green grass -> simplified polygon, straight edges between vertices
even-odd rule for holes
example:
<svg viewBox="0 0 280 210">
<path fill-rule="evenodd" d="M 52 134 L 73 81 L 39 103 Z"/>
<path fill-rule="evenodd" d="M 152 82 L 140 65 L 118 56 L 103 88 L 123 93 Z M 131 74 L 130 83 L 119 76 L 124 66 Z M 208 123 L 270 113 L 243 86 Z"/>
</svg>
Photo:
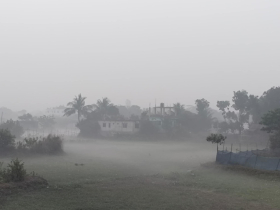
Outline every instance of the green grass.
<svg viewBox="0 0 280 210">
<path fill-rule="evenodd" d="M 201 167 L 199 164 L 215 160 L 215 147 L 207 148 L 198 144 L 162 144 L 157 143 L 101 142 L 97 141 L 91 144 L 66 144 L 65 149 L 66 154 L 58 156 L 45 156 L 33 158 L 29 157 L 23 159 L 28 172 L 34 171 L 49 181 L 49 188 L 33 190 L 23 190 L 0 199 L 0 209 L 6 210 L 10 209 L 17 210 L 26 209 L 30 210 L 59 209 L 66 210 L 119 209 L 206 209 L 280 209 L 280 181 L 277 175 L 248 173 L 241 170 L 229 170 L 223 167 Z M 84 166 L 76 166 L 75 163 L 84 164 Z M 4 159 L 5 163 L 10 160 Z"/>
</svg>

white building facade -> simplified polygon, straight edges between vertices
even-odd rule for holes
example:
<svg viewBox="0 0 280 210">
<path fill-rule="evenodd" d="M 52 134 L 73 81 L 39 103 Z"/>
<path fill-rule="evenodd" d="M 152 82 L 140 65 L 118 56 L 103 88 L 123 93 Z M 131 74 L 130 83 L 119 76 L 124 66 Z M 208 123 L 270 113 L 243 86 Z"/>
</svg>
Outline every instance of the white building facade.
<svg viewBox="0 0 280 210">
<path fill-rule="evenodd" d="M 99 124 L 101 129 L 101 135 L 106 136 L 113 136 L 117 134 L 134 134 L 138 132 L 140 128 L 140 121 L 128 120 L 113 121 L 107 120 L 103 120 L 105 121 L 98 121 Z"/>
</svg>

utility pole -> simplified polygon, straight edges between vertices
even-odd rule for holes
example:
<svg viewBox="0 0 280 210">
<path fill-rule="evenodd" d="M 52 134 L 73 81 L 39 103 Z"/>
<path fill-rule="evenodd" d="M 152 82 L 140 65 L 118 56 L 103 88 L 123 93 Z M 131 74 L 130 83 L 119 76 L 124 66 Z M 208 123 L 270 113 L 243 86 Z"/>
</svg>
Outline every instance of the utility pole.
<svg viewBox="0 0 280 210">
<path fill-rule="evenodd" d="M 3 121 L 3 113 L 2 111 L 1 118 L 1 125 Z"/>
</svg>

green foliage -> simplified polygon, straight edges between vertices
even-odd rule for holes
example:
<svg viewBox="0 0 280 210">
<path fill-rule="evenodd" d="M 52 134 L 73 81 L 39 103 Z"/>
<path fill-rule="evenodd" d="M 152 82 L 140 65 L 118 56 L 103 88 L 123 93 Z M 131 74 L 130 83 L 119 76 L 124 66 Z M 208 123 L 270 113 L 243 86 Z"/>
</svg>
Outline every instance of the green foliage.
<svg viewBox="0 0 280 210">
<path fill-rule="evenodd" d="M 236 120 L 238 123 L 237 131 L 238 129 L 240 135 L 243 130 L 244 130 L 244 123 L 248 123 L 249 121 L 249 114 L 248 109 L 247 107 L 249 98 L 248 96 L 248 92 L 244 90 L 240 91 L 234 91 L 234 95 L 232 99 L 233 103 L 232 107 L 238 112 L 237 120 Z"/>
<path fill-rule="evenodd" d="M 279 150 L 280 148 L 280 134 L 278 131 L 277 133 L 270 135 L 269 139 L 270 141 L 270 149 L 275 150 L 275 149 Z"/>
<path fill-rule="evenodd" d="M 241 91 L 234 91 L 234 94 L 232 100 L 233 102 L 232 107 L 236 110 L 234 111 L 230 111 L 229 106 L 230 108 L 230 102 L 228 101 L 219 101 L 217 102 L 217 106 L 222 112 L 225 121 L 221 123 L 219 123 L 219 127 L 221 132 L 225 133 L 229 131 L 234 132 L 238 131 L 241 136 L 241 133 L 244 129 L 244 124 L 249 122 L 249 116 L 256 112 L 257 108 L 256 104 L 258 100 L 258 97 L 251 95 L 249 97 L 247 91 L 243 90 Z"/>
<path fill-rule="evenodd" d="M 193 113 L 189 111 L 185 111 L 178 117 L 178 121 L 177 121 L 182 127 L 182 128 L 185 132 L 186 133 L 195 133 L 199 132 L 200 128 L 199 124 L 200 122 L 197 114 Z"/>
<path fill-rule="evenodd" d="M 219 131 L 222 133 L 227 133 L 230 129 L 230 124 L 228 122 L 224 121 L 219 123 L 218 122 Z"/>
<path fill-rule="evenodd" d="M 100 134 L 101 128 L 98 122 L 98 121 L 93 120 L 88 118 L 89 119 L 82 120 L 79 122 L 78 122 L 76 126 L 80 129 L 79 137 L 90 138 L 95 138 L 100 137 Z"/>
<path fill-rule="evenodd" d="M 115 116 L 119 115 L 119 109 L 113 104 L 111 102 L 106 96 L 105 98 L 99 99 L 95 105 L 94 106 L 97 112 L 101 114 L 103 120 L 104 119 L 109 118 L 109 119 Z"/>
<path fill-rule="evenodd" d="M 162 123 L 163 123 L 162 127 L 168 137 L 172 137 L 172 136 L 175 131 L 172 121 L 173 120 L 171 120 L 167 118 L 165 118 Z"/>
<path fill-rule="evenodd" d="M 33 120 L 33 116 L 31 114 L 27 113 L 28 114 L 23 114 L 23 115 L 18 117 L 20 120 L 25 121 L 32 121 Z"/>
<path fill-rule="evenodd" d="M 21 137 L 24 133 L 24 131 L 22 127 L 18 121 L 9 120 L 4 123 L 0 125 L 0 129 L 9 130 L 13 136 L 15 136 L 17 138 Z"/>
<path fill-rule="evenodd" d="M 244 90 L 240 91 L 236 91 L 236 93 L 234 90 L 234 95 L 232 99 L 233 103 L 232 107 L 236 110 L 242 113 L 244 113 L 247 107 L 248 99 L 249 99 L 248 96 L 248 92 Z"/>
<path fill-rule="evenodd" d="M 261 96 L 259 101 L 262 115 L 267 113 L 272 110 L 274 110 L 278 108 L 280 108 L 280 87 L 273 87 L 263 93 L 263 95 Z"/>
<path fill-rule="evenodd" d="M 15 144 L 15 138 L 11 133 L 9 130 L 6 130 L 0 129 L 0 150 L 1 152 L 9 150 L 14 148 Z"/>
<path fill-rule="evenodd" d="M 146 120 L 142 120 L 140 124 L 140 127 L 139 134 L 144 137 L 154 137 L 158 135 L 159 133 L 159 128 L 150 121 Z"/>
<path fill-rule="evenodd" d="M 184 113 L 185 111 L 184 105 L 180 104 L 181 103 L 177 103 L 173 105 L 174 111 L 175 111 L 175 115 L 178 117 Z"/>
<path fill-rule="evenodd" d="M 63 150 L 62 146 L 63 146 L 62 138 L 58 136 L 54 135 L 49 135 L 46 137 L 41 138 L 35 137 L 25 138 L 23 142 L 18 142 L 17 145 L 17 149 L 19 152 L 33 154 L 31 153 L 44 154 L 58 154 L 62 152 Z"/>
<path fill-rule="evenodd" d="M 78 114 L 78 121 L 79 123 L 80 119 L 82 116 L 87 117 L 88 113 L 90 113 L 91 110 L 92 112 L 93 106 L 94 105 L 85 105 L 85 103 L 86 97 L 82 97 L 82 95 L 80 94 L 74 98 L 73 101 L 68 103 L 67 106 L 70 106 L 64 110 L 64 116 L 70 116 L 76 113 Z"/>
<path fill-rule="evenodd" d="M 1 177 L 4 182 L 17 182 L 24 181 L 26 175 L 26 171 L 24 168 L 24 163 L 17 158 L 12 160 L 11 161 L 8 165 L 7 168 L 1 169 L 0 174 Z"/>
<path fill-rule="evenodd" d="M 268 132 L 266 133 L 271 133 L 270 138 L 270 148 L 273 149 L 280 149 L 280 108 L 270 111 L 262 117 L 260 124 L 263 125 L 262 130 Z"/>
<path fill-rule="evenodd" d="M 221 112 L 222 110 L 222 113 L 224 117 L 225 120 L 226 116 L 225 118 L 226 113 L 226 109 L 229 110 L 230 102 L 228 101 L 217 101 L 217 107 L 218 107 Z"/>
<path fill-rule="evenodd" d="M 223 144 L 225 141 L 227 137 L 222 135 L 223 134 L 213 134 L 213 133 L 207 137 L 206 140 L 206 141 L 218 144 Z"/>
<path fill-rule="evenodd" d="M 261 119 L 262 114 L 261 113 L 261 108 L 260 101 L 258 96 L 250 95 L 249 96 L 247 104 L 247 110 L 252 117 L 253 122 L 255 123 L 259 123 Z"/>
<path fill-rule="evenodd" d="M 205 114 L 206 110 L 208 109 L 210 104 L 207 100 L 203 98 L 204 99 L 198 99 L 195 101 L 196 107 L 197 112 L 198 110 L 198 114 Z"/>
<path fill-rule="evenodd" d="M 57 154 L 62 152 L 63 150 L 62 145 L 62 141 L 61 137 L 54 135 L 48 135 L 47 137 L 42 139 L 42 140 L 38 142 L 41 143 L 43 149 L 42 151 L 43 153 L 52 154 Z"/>
<path fill-rule="evenodd" d="M 212 115 L 209 109 L 209 107 L 210 103 L 205 99 L 204 98 L 202 99 L 198 99 L 195 101 L 196 105 L 196 109 L 198 113 L 197 112 L 198 122 L 197 126 L 198 126 L 200 130 L 205 131 L 206 131 L 211 128 L 212 122 L 213 120 Z"/>
<path fill-rule="evenodd" d="M 260 124 L 264 126 L 263 127 L 262 130 L 267 131 L 269 133 L 271 133 L 280 132 L 280 108 L 273 110 L 268 112 L 268 113 L 263 116 L 261 121 Z"/>
</svg>

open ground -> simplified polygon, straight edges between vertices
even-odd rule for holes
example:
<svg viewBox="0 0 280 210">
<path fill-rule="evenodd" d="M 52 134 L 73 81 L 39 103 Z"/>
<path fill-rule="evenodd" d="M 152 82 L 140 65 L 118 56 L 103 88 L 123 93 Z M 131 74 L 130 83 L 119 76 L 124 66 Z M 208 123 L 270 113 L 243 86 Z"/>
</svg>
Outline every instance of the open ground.
<svg viewBox="0 0 280 210">
<path fill-rule="evenodd" d="M 215 161 L 216 149 L 215 145 L 209 145 L 205 143 L 174 143 L 151 142 L 105 141 L 97 140 L 91 142 L 69 143 L 64 144 L 65 154 L 57 156 L 28 157 L 22 158 L 28 172 L 34 171 L 48 180 L 49 184 L 47 188 L 32 190 L 22 190 L 0 198 L 0 207 L 4 210 L 24 209 L 33 210 L 38 209 L 43 210 L 52 209 L 71 210 L 116 209 L 200 209 L 255 209 L 280 209 L 280 180 L 277 174 L 256 174 L 230 170 L 212 165 L 207 167 L 200 165 Z M 8 157 L 3 162 L 9 162 Z"/>
</svg>

